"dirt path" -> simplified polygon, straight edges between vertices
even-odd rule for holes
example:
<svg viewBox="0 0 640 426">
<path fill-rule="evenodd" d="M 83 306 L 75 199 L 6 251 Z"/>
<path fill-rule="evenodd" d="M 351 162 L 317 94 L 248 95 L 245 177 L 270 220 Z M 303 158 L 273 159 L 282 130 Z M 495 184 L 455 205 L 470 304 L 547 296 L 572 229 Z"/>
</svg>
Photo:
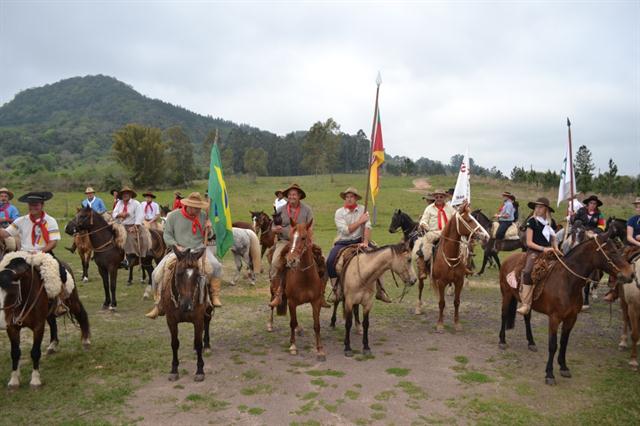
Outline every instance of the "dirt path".
<svg viewBox="0 0 640 426">
<path fill-rule="evenodd" d="M 431 185 L 426 178 L 418 178 L 411 181 L 414 186 L 413 188 L 407 189 L 407 191 L 412 192 L 417 192 L 425 194 L 430 190 L 432 186 Z"/>
</svg>

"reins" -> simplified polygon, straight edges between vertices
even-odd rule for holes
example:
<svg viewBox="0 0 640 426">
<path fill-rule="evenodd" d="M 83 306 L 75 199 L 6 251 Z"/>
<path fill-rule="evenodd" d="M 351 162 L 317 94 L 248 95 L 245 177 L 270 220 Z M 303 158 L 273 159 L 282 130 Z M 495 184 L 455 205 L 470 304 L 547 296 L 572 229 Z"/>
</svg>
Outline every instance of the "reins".
<svg viewBox="0 0 640 426">
<path fill-rule="evenodd" d="M 41 282 L 41 286 L 31 304 L 30 305 L 24 304 L 21 311 L 18 315 L 14 315 L 12 319 L 13 324 L 21 327 L 25 318 L 29 316 L 37 303 L 44 288 L 44 284 Z M 19 280 L 17 284 L 13 284 L 18 286 L 18 294 L 16 302 L 8 306 L 2 308 L 5 311 L 10 308 L 19 307 L 22 303 L 22 289 L 21 280 Z M 29 288 L 29 293 L 27 294 L 26 301 L 28 301 L 32 293 L 35 279 L 35 267 L 31 264 L 31 284 Z"/>
<path fill-rule="evenodd" d="M 597 282 L 587 277 L 582 276 L 574 271 L 566 264 L 555 250 L 552 250 L 556 258 L 565 269 L 574 276 L 588 283 L 597 284 Z M 604 250 L 604 246 L 609 243 L 608 241 L 603 244 L 599 243 L 597 236 L 594 236 L 593 239 L 596 243 L 597 247 L 596 251 L 600 252 L 605 258 L 608 264 L 617 272 L 621 272 L 621 271 L 606 253 Z"/>
</svg>

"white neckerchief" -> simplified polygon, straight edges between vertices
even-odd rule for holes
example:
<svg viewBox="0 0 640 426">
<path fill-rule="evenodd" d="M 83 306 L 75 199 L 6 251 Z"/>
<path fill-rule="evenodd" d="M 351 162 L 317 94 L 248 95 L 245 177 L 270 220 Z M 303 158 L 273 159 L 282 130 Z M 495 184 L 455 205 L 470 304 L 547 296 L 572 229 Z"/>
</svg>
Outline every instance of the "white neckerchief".
<svg viewBox="0 0 640 426">
<path fill-rule="evenodd" d="M 89 200 L 87 197 L 87 203 L 90 208 L 92 208 L 92 204 L 95 202 L 96 198 L 94 196 L 93 200 Z"/>
<path fill-rule="evenodd" d="M 538 216 L 535 216 L 535 218 L 538 222 L 544 226 L 542 233 L 546 240 L 550 242 L 551 240 L 551 236 L 556 236 L 555 232 L 551 227 L 546 219 Z"/>
</svg>

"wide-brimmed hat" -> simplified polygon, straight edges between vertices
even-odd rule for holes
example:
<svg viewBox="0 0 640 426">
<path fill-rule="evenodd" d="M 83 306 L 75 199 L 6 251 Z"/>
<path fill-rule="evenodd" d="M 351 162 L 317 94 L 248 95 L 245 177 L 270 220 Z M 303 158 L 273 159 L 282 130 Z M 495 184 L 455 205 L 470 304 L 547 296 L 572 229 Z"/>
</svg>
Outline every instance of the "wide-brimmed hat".
<svg viewBox="0 0 640 426">
<path fill-rule="evenodd" d="M 157 197 L 151 192 L 150 191 L 143 193 L 142 196 L 145 197 L 150 197 L 155 199 Z"/>
<path fill-rule="evenodd" d="M 339 194 L 342 199 L 345 200 L 348 193 L 352 193 L 356 198 L 358 200 L 362 199 L 362 197 L 358 192 L 356 188 L 352 187 L 348 187 L 347 189 Z"/>
<path fill-rule="evenodd" d="M 0 189 L 0 193 L 6 193 L 8 196 L 9 200 L 10 200 L 14 198 L 14 193 L 6 188 L 7 187 L 3 187 L 1 188 Z"/>
<path fill-rule="evenodd" d="M 536 200 L 537 201 L 531 202 L 527 204 L 530 209 L 535 209 L 536 205 L 542 205 L 546 207 L 549 211 L 553 213 L 555 211 L 554 210 L 550 205 L 549 199 L 545 197 L 541 197 Z"/>
<path fill-rule="evenodd" d="M 175 191 L 174 194 L 175 197 L 179 199 L 183 199 L 184 198 L 181 193 L 180 191 Z"/>
<path fill-rule="evenodd" d="M 508 191 L 504 191 L 501 195 L 501 196 L 505 196 L 509 198 L 513 201 L 517 200 L 516 199 L 515 195 L 514 195 Z"/>
<path fill-rule="evenodd" d="M 591 201 L 595 201 L 597 202 L 597 206 L 599 207 L 603 205 L 603 202 L 599 200 L 597 196 L 596 195 L 592 195 L 582 201 L 583 204 L 586 205 Z"/>
<path fill-rule="evenodd" d="M 47 191 L 43 191 L 39 192 L 30 192 L 21 196 L 18 200 L 25 203 L 31 203 L 44 202 L 52 198 L 53 194 Z"/>
<path fill-rule="evenodd" d="M 85 190 L 85 194 L 94 193 L 95 193 L 95 190 L 91 187 L 87 187 Z"/>
<path fill-rule="evenodd" d="M 181 199 L 181 204 L 188 207 L 200 208 L 201 209 L 208 208 L 209 204 L 205 198 L 198 192 L 193 192 L 187 197 Z"/>
<path fill-rule="evenodd" d="M 289 187 L 283 190 L 283 195 L 288 198 L 288 192 L 293 189 L 297 190 L 300 194 L 300 199 L 302 199 L 306 198 L 306 194 L 302 188 L 296 183 L 292 183 Z"/>
<path fill-rule="evenodd" d="M 283 191 L 280 189 L 276 190 L 274 193 L 277 197 L 278 195 L 279 194 L 284 195 Z"/>
<path fill-rule="evenodd" d="M 137 193 L 134 190 L 127 186 L 124 186 L 118 193 L 119 198 L 122 198 L 122 194 L 126 192 L 128 192 L 130 193 L 132 198 L 136 198 L 137 197 Z"/>
<path fill-rule="evenodd" d="M 426 195 L 421 197 L 423 201 L 424 200 L 427 201 L 431 201 L 431 202 L 435 201 L 435 200 L 432 195 L 428 194 Z"/>
<path fill-rule="evenodd" d="M 636 197 L 635 202 L 634 200 L 631 204 L 635 205 L 640 204 L 640 197 Z M 1 189 L 0 192 L 2 192 Z"/>
<path fill-rule="evenodd" d="M 435 197 L 435 195 L 441 195 L 445 196 L 445 197 L 449 195 L 445 190 L 441 189 L 436 189 L 428 196 Z"/>
</svg>

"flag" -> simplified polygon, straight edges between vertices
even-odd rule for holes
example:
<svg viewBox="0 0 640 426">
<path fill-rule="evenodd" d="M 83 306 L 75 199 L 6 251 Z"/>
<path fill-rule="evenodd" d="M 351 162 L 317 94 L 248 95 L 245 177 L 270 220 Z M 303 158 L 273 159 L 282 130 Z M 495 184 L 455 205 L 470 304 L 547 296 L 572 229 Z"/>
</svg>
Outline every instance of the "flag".
<svg viewBox="0 0 640 426">
<path fill-rule="evenodd" d="M 559 188 L 557 205 L 559 206 L 561 202 L 570 198 L 572 193 L 575 194 L 576 192 L 576 184 L 575 177 L 573 174 L 573 168 L 572 161 L 569 144 L 568 144 L 563 162 L 562 169 L 560 173 L 560 181 Z M 573 181 L 573 192 L 571 189 L 571 185 Z"/>
<path fill-rule="evenodd" d="M 379 170 L 384 162 L 384 151 L 380 118 L 380 114 L 378 106 L 376 104 L 376 122 L 374 127 L 375 131 L 372 136 L 373 144 L 370 166 L 370 183 L 372 202 L 375 206 L 375 200 L 380 188 L 380 181 Z"/>
<path fill-rule="evenodd" d="M 228 194 L 223 175 L 220 154 L 217 143 L 213 143 L 211 151 L 208 186 L 209 204 L 210 202 L 209 217 L 211 222 L 216 236 L 216 254 L 222 258 L 234 242 L 233 237 L 232 222 Z"/>
<path fill-rule="evenodd" d="M 456 206 L 462 204 L 466 201 L 466 202 L 470 203 L 471 199 L 470 188 L 470 167 L 469 163 L 468 148 L 463 158 L 463 160 L 460 166 L 460 169 L 451 203 L 452 206 Z"/>
</svg>

